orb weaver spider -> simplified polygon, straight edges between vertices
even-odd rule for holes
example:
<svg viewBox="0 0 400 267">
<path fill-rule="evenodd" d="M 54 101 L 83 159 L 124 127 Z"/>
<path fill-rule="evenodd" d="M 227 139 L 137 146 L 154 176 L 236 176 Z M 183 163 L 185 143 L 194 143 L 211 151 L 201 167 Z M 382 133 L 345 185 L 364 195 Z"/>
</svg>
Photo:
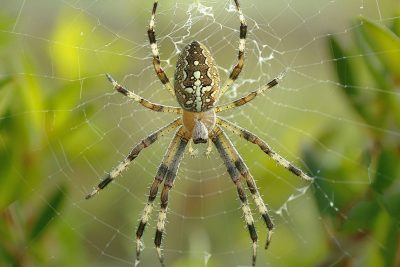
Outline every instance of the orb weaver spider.
<svg viewBox="0 0 400 267">
<path fill-rule="evenodd" d="M 137 102 L 148 109 L 158 112 L 174 113 L 181 116 L 177 119 L 146 137 L 135 146 L 124 160 L 107 174 L 98 185 L 85 199 L 89 199 L 103 189 L 126 169 L 142 150 L 155 142 L 159 137 L 176 130 L 174 137 L 171 142 L 158 169 L 150 189 L 147 203 L 144 208 L 136 233 L 136 263 L 139 263 L 140 253 L 142 249 L 141 238 L 151 215 L 160 184 L 164 183 L 161 193 L 161 205 L 158 217 L 154 242 L 161 265 L 165 266 L 161 248 L 161 243 L 167 215 L 168 195 L 173 185 L 186 146 L 190 141 L 195 144 L 213 142 L 223 161 L 228 173 L 236 187 L 247 227 L 253 244 L 252 265 L 255 266 L 257 251 L 257 235 L 251 210 L 240 177 L 243 177 L 255 203 L 266 225 L 268 232 L 265 248 L 270 244 L 272 231 L 274 226 L 266 206 L 259 193 L 254 179 L 245 163 L 222 128 L 226 129 L 248 141 L 259 146 L 261 150 L 282 166 L 297 176 L 311 182 L 312 178 L 278 154 L 264 141 L 254 134 L 216 115 L 217 113 L 238 107 L 246 104 L 265 91 L 277 85 L 286 73 L 284 71 L 264 86 L 228 104 L 216 105 L 219 99 L 231 86 L 240 74 L 244 64 L 244 55 L 247 26 L 239 4 L 239 0 L 234 0 L 240 21 L 238 62 L 233 68 L 226 82 L 220 87 L 220 78 L 216 64 L 209 50 L 198 41 L 194 41 L 184 47 L 178 58 L 174 79 L 173 87 L 160 64 L 160 58 L 154 30 L 156 9 L 159 1 L 155 0 L 153 6 L 148 32 L 148 36 L 152 52 L 154 69 L 158 77 L 166 89 L 175 96 L 180 107 L 172 107 L 150 102 L 124 87 L 117 82 L 108 74 L 106 75 L 116 91 Z"/>
</svg>

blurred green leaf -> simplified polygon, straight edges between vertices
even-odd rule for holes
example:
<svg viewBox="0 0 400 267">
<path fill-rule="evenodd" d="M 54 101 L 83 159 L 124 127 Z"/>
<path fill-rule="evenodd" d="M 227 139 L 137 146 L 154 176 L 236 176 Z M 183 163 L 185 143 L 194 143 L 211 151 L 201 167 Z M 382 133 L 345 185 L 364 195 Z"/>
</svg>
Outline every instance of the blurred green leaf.
<svg viewBox="0 0 400 267">
<path fill-rule="evenodd" d="M 10 84 L 13 79 L 12 80 L 12 76 L 7 76 L 1 79 L 0 80 L 0 114 L 2 114 L 6 111 L 8 107 L 11 102 L 11 98 L 13 90 L 12 89 L 14 88 L 4 88 L 9 84 Z"/>
<path fill-rule="evenodd" d="M 400 39 L 396 34 L 383 26 L 364 18 L 358 18 L 361 22 L 360 27 L 354 27 L 354 39 L 362 59 L 358 61 L 344 50 L 338 40 L 333 37 L 329 37 L 329 44 L 339 80 L 352 108 L 369 124 L 393 131 L 398 132 L 396 121 L 400 126 L 400 105 L 396 89 L 400 81 Z M 385 266 L 390 267 L 397 266 L 399 240 L 400 212 L 399 206 L 400 200 L 399 186 L 400 182 L 399 152 L 399 140 L 395 139 L 373 131 L 369 142 L 364 141 L 360 150 L 366 152 L 361 154 L 360 162 L 368 171 L 367 176 L 373 178 L 372 183 L 367 185 L 364 192 L 351 198 L 342 207 L 347 219 L 343 221 L 343 230 L 354 234 L 353 239 L 347 238 L 352 247 L 358 250 L 363 244 L 364 237 L 371 237 L 382 242 L 381 250 L 368 250 L 366 266 Z M 354 89 L 356 77 L 362 83 L 364 76 L 376 84 L 377 90 L 361 93 Z M 336 166 L 337 170 L 328 172 L 322 168 L 320 173 L 325 173 L 330 175 L 343 173 L 345 165 Z M 392 30 L 399 32 L 400 19 L 396 17 L 393 21 Z M 334 139 L 327 147 L 334 147 L 338 151 L 337 147 L 341 144 L 340 140 Z M 361 177 L 351 170 L 345 174 L 349 181 L 354 177 Z M 312 157 L 317 160 L 324 154 L 318 153 Z M 332 191 L 337 204 L 336 198 L 340 190 Z M 325 143 L 322 138 L 318 138 L 319 142 Z M 327 190 L 334 190 L 332 184 Z M 350 183 L 340 189 L 345 190 Z M 380 233 L 386 237 L 379 238 Z M 349 143 L 350 139 L 348 137 L 345 142 Z M 332 192 L 326 191 L 327 196 Z M 344 156 L 349 154 L 341 152 Z"/>
<path fill-rule="evenodd" d="M 391 27 L 393 31 L 396 35 L 400 37 L 400 11 L 397 11 L 395 14 L 394 19 L 393 17 L 392 27 Z"/>
<path fill-rule="evenodd" d="M 356 27 L 354 31 L 355 42 L 362 55 L 363 53 L 363 59 L 367 66 L 370 73 L 371 73 L 374 80 L 380 88 L 390 92 L 392 84 L 387 81 L 386 76 L 387 70 L 379 58 L 380 54 L 375 54 L 368 42 L 364 33 L 360 27 Z"/>
<path fill-rule="evenodd" d="M 32 75 L 25 75 L 20 86 L 20 90 L 24 101 L 25 107 L 24 107 L 28 113 L 27 115 L 30 115 L 31 119 L 28 120 L 32 127 L 30 127 L 30 134 L 37 135 L 42 130 L 43 116 L 42 112 L 41 112 L 44 108 L 44 104 L 43 102 L 44 98 L 42 93 L 43 91 L 36 76 Z M 27 59 L 25 59 L 24 64 L 24 69 L 26 73 L 35 73 L 34 67 L 31 62 Z M 35 138 L 39 138 L 36 135 Z"/>
<path fill-rule="evenodd" d="M 373 227 L 378 214 L 380 211 L 379 203 L 374 200 L 368 200 L 364 201 L 361 201 L 352 207 L 348 213 L 348 217 L 344 224 L 344 229 L 347 231 L 354 232 L 360 230 L 360 229 L 365 230 L 371 230 Z"/>
<path fill-rule="evenodd" d="M 393 81 L 389 79 L 390 75 L 388 77 L 388 70 L 385 65 L 381 53 L 376 53 L 369 41 L 369 39 L 362 27 L 358 27 L 354 29 L 355 37 L 355 41 L 361 54 L 365 55 L 363 58 L 365 64 L 379 89 L 375 93 L 375 99 L 369 108 L 375 112 L 375 116 L 382 118 L 379 121 L 381 125 L 387 122 L 392 115 L 396 120 L 400 126 L 400 106 L 396 96 L 397 95 L 393 88 Z"/>
<path fill-rule="evenodd" d="M 390 226 L 388 228 L 386 239 L 384 245 L 384 246 L 381 250 L 385 262 L 385 266 L 389 267 L 396 266 L 396 260 L 397 250 L 399 249 L 400 239 L 400 232 L 398 223 L 392 222 Z"/>
<path fill-rule="evenodd" d="M 56 218 L 64 199 L 66 195 L 66 186 L 62 186 L 56 189 L 50 197 L 48 202 L 44 203 L 42 209 L 33 225 L 30 235 L 30 240 L 34 240 L 41 236 L 40 235 L 44 233 L 44 230 L 54 218 Z"/>
<path fill-rule="evenodd" d="M 359 17 L 362 24 L 361 28 L 370 45 L 374 52 L 379 55 L 379 57 L 386 67 L 389 73 L 392 77 L 396 84 L 400 84 L 400 38 L 397 36 L 387 28 L 380 24 L 374 22 L 364 17 Z"/>
<path fill-rule="evenodd" d="M 399 226 L 400 220 L 400 210 L 399 206 L 400 200 L 400 191 L 394 190 L 396 191 L 391 191 L 387 192 L 380 198 L 383 204 L 383 205 L 388 213 L 393 219 L 397 221 L 397 225 Z"/>
<path fill-rule="evenodd" d="M 15 260 L 2 245 L 2 243 L 0 243 L 0 263 L 2 263 L 7 264 L 4 266 L 18 266 L 18 264 Z"/>
<path fill-rule="evenodd" d="M 0 89 L 1 89 L 10 82 L 12 81 L 12 76 L 7 76 L 1 79 L 0 80 Z"/>
<path fill-rule="evenodd" d="M 90 17 L 83 14 L 76 16 L 73 12 L 65 11 L 59 14 L 57 23 L 54 28 L 51 39 L 55 41 L 49 44 L 49 52 L 57 74 L 71 80 L 80 79 L 85 76 L 96 75 L 104 72 L 104 68 L 103 64 L 99 64 L 98 57 L 99 47 L 103 47 L 107 39 L 107 35 L 97 28 L 97 22 Z M 113 72 L 124 67 L 123 58 L 115 55 L 115 51 L 124 51 L 131 48 L 124 44 L 112 41 L 111 53 L 104 58 L 105 62 L 113 62 Z M 79 91 L 78 86 L 75 90 Z"/>
<path fill-rule="evenodd" d="M 76 111 L 71 110 L 76 106 L 79 99 L 80 90 L 77 89 L 81 86 L 78 82 L 73 82 L 66 85 L 66 86 L 58 90 L 56 90 L 49 100 L 50 106 L 50 110 L 57 114 L 49 113 L 49 116 L 56 116 L 57 120 L 50 119 L 46 121 L 51 122 L 51 128 L 48 132 L 55 136 L 59 136 L 63 134 L 73 123 L 79 122 L 78 116 Z"/>
<path fill-rule="evenodd" d="M 373 123 L 373 119 L 365 105 L 365 98 L 363 97 L 363 93 L 358 87 L 354 78 L 353 70 L 348 56 L 335 37 L 331 36 L 328 39 L 329 44 L 331 49 L 332 57 L 334 59 L 336 70 L 342 90 L 347 98 L 350 104 L 363 119 L 369 123 Z"/>
<path fill-rule="evenodd" d="M 377 162 L 376 173 L 375 178 L 371 186 L 375 192 L 383 194 L 387 188 L 391 185 L 396 178 L 399 178 L 400 170 L 398 162 L 398 156 L 397 158 L 396 148 L 392 147 L 388 147 L 383 149 L 380 154 Z"/>
<path fill-rule="evenodd" d="M 330 147 L 335 146 L 336 152 L 344 154 L 349 154 L 350 152 L 345 150 L 349 147 L 339 145 L 343 142 L 343 138 L 347 139 L 351 138 L 351 133 L 335 127 L 328 127 L 318 136 L 319 144 L 310 144 L 303 146 L 302 156 L 311 173 L 316 174 L 316 179 L 313 184 L 316 189 L 315 198 L 320 214 L 329 216 L 334 219 L 338 219 L 338 214 L 337 209 L 348 209 L 347 204 L 353 200 L 355 195 L 358 191 L 362 192 L 368 188 L 367 184 L 365 188 L 358 186 L 354 187 L 349 183 L 353 177 L 348 174 L 355 171 L 352 165 L 347 162 L 327 154 L 322 147 Z M 348 184 L 344 187 L 342 182 Z M 334 178 L 335 182 L 331 182 Z M 341 221 L 339 217 L 338 222 Z"/>
<path fill-rule="evenodd" d="M 21 192 L 22 182 L 18 175 L 22 164 L 19 160 L 21 159 L 23 151 L 23 139 L 18 142 L 14 142 L 15 139 L 20 139 L 20 128 L 17 120 L 12 115 L 9 109 L 5 109 L 8 111 L 3 114 L 3 117 L 0 121 L 0 197 L 0 210 L 6 207 L 17 198 L 18 194 Z"/>
<path fill-rule="evenodd" d="M 15 151 L 9 151 L 8 148 L 4 148 L 0 147 L 0 182 L 1 186 L 0 191 L 0 210 L 6 207 L 14 200 L 19 186 L 20 180 L 15 178 L 10 175 L 13 164 L 15 161 Z"/>
</svg>

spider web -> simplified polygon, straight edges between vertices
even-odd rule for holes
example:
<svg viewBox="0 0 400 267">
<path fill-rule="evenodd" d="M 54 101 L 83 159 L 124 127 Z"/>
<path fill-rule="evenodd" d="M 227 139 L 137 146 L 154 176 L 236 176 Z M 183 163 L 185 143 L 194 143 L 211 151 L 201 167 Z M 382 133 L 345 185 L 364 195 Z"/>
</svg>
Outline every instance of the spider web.
<svg viewBox="0 0 400 267">
<path fill-rule="evenodd" d="M 33 77 L 39 81 L 44 93 L 55 94 L 64 87 L 68 87 L 76 101 L 66 101 L 61 107 L 32 109 L 15 115 L 21 119 L 33 113 L 46 113 L 51 124 L 55 128 L 70 116 L 75 118 L 62 135 L 36 148 L 45 151 L 45 175 L 41 183 L 32 187 L 36 197 L 47 203 L 47 188 L 67 182 L 70 188 L 65 205 L 57 216 L 84 244 L 90 266 L 133 266 L 135 240 L 134 231 L 147 198 L 148 189 L 172 136 L 162 137 L 157 143 L 144 150 L 127 171 L 92 200 L 85 202 L 84 197 L 107 171 L 116 165 L 140 139 L 171 121 L 176 116 L 149 111 L 113 91 L 103 73 L 109 73 L 122 84 L 151 101 L 176 106 L 176 101 L 162 86 L 151 65 L 151 51 L 146 34 L 152 2 L 122 0 L 116 1 L 23 1 L 5 3 L 4 13 L 13 23 L 0 29 L 0 34 L 10 36 L 16 40 L 18 53 L 35 53 L 30 58 L 38 67 L 32 70 L 16 67 L 15 71 L 0 67 L 0 76 Z M 360 164 L 360 154 L 348 154 L 345 145 L 335 146 L 319 141 L 319 134 L 330 125 L 339 125 L 338 137 L 349 133 L 358 145 L 356 133 L 372 128 L 351 112 L 338 91 L 339 84 L 333 73 L 332 61 L 326 40 L 332 33 L 349 43 L 356 26 L 351 26 L 352 20 L 359 14 L 384 23 L 394 18 L 390 8 L 395 1 L 360 0 L 354 1 L 335 0 L 327 1 L 300 0 L 270 1 L 242 1 L 241 5 L 248 24 L 245 66 L 238 80 L 222 99 L 221 103 L 237 98 L 265 84 L 286 68 L 288 73 L 279 86 L 245 106 L 226 112 L 222 116 L 255 133 L 270 144 L 281 155 L 327 184 L 349 186 L 361 191 L 371 183 L 370 169 Z M 193 159 L 186 152 L 170 197 L 167 228 L 163 241 L 163 249 L 168 266 L 185 266 L 189 261 L 195 266 L 249 266 L 251 248 L 235 189 L 215 149 L 209 158 L 203 156 L 206 145 L 194 146 L 199 155 Z M 271 212 L 276 228 L 269 251 L 262 250 L 266 237 L 265 225 L 252 204 L 259 237 L 258 266 L 309 266 L 315 264 L 329 247 L 321 248 L 327 235 L 341 252 L 338 257 L 356 257 L 319 214 L 313 198 L 315 194 L 325 200 L 325 209 L 344 220 L 350 220 L 338 207 L 336 197 L 320 186 L 306 183 L 275 164 L 255 146 L 230 135 L 236 147 L 248 165 Z M 221 76 L 224 81 L 236 61 L 239 37 L 239 20 L 232 1 L 168 1 L 160 0 L 156 19 L 156 31 L 163 67 L 171 80 L 178 52 L 191 40 L 199 40 L 209 48 L 217 62 Z M 359 171 L 359 178 L 347 181 L 318 174 L 301 157 L 301 153 L 312 144 L 324 153 L 325 165 L 344 164 Z M 158 266 L 153 245 L 158 207 L 144 235 L 143 266 Z M 359 87 L 365 93 L 380 91 L 372 82 Z M 385 128 L 373 128 L 396 139 L 400 134 Z M 50 15 L 42 10 L 55 10 Z"/>
</svg>

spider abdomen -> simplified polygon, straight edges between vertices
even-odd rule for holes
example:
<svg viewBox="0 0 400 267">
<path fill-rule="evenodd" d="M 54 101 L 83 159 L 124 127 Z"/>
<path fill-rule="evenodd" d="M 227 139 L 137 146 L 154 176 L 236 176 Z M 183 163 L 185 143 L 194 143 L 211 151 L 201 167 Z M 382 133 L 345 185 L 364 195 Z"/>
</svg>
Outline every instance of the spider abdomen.
<svg viewBox="0 0 400 267">
<path fill-rule="evenodd" d="M 214 60 L 209 51 L 204 45 L 194 40 L 192 43 L 184 47 L 178 58 L 175 73 L 175 81 L 174 88 L 178 103 L 180 104 L 183 109 L 193 112 L 203 112 L 212 108 L 217 99 L 220 80 L 218 70 Z"/>
</svg>

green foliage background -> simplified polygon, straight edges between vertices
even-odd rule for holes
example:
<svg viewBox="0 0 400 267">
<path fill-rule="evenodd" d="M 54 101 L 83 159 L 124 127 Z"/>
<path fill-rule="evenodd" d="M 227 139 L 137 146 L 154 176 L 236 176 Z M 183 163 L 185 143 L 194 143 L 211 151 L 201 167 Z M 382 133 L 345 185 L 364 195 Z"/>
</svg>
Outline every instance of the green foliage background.
<svg viewBox="0 0 400 267">
<path fill-rule="evenodd" d="M 99 9 L 91 8 L 92 1 L 74 3 L 47 1 L 16 1 L 5 4 L 0 15 L 0 266 L 132 266 L 134 246 L 134 231 L 152 175 L 166 146 L 168 139 L 161 139 L 162 145 L 143 157 L 151 162 L 140 161 L 126 176 L 143 177 L 111 185 L 109 190 L 87 203 L 83 198 L 100 175 L 123 157 L 127 147 L 172 118 L 158 115 L 154 120 L 137 107 L 127 112 L 129 105 L 118 105 L 120 97 L 109 92 L 110 86 L 102 75 L 109 71 L 121 78 L 127 73 L 139 73 L 143 65 L 150 66 L 149 46 L 138 46 L 138 51 L 130 51 L 129 42 L 120 41 L 135 35 L 135 41 L 145 44 L 145 29 L 152 1 L 105 1 Z M 257 113 L 257 106 L 262 107 L 261 100 L 238 115 L 236 122 L 250 129 L 255 125 L 277 139 L 293 152 L 292 159 L 317 178 L 305 195 L 290 203 L 289 212 L 283 216 L 274 215 L 277 228 L 270 251 L 266 252 L 259 248 L 259 266 L 400 266 L 400 166 L 400 10 L 397 1 L 388 1 L 380 6 L 383 16 L 391 19 L 378 21 L 373 9 L 361 16 L 338 13 L 352 3 L 335 2 L 335 16 L 343 15 L 344 21 L 335 22 L 327 19 L 310 35 L 317 36 L 342 28 L 351 29 L 351 34 L 325 34 L 317 48 L 328 59 L 329 74 L 316 69 L 316 74 L 336 83 L 331 86 L 318 81 L 314 86 L 328 86 L 331 91 L 300 90 L 296 92 L 271 92 L 270 98 L 289 105 L 301 101 L 303 107 L 314 107 L 324 100 L 324 114 L 338 112 L 338 117 L 351 119 L 353 128 L 341 121 L 289 110 L 284 111 L 285 116 L 275 109 L 271 114 L 294 129 L 270 129 L 265 124 L 265 112 Z M 242 266 L 250 263 L 249 239 L 243 227 L 240 210 L 205 220 L 183 219 L 171 213 L 165 244 L 168 266 L 204 266 L 205 251 L 211 251 L 208 266 Z M 273 164 L 254 148 L 240 145 L 239 150 L 249 164 L 270 207 L 276 211 L 293 193 L 308 186 Z M 234 210 L 239 206 L 232 186 L 228 193 L 202 200 L 174 194 L 170 204 L 178 214 L 199 219 L 199 205 L 218 211 Z M 146 232 L 143 266 L 152 266 L 158 262 L 152 247 L 153 230 L 151 226 Z M 169 0 L 162 9 L 158 24 L 161 33 L 168 33 L 169 21 L 175 2 Z M 244 3 L 246 17 L 253 17 L 252 26 L 260 15 L 257 10 L 268 11 L 263 0 L 253 4 Z M 185 163 L 185 169 L 207 168 L 216 158 L 204 159 L 195 163 Z M 186 181 L 179 181 L 178 191 L 194 195 L 200 190 Z M 147 88 L 146 81 L 156 88 L 161 87 L 154 75 L 144 77 L 138 87 Z M 215 53 L 224 67 L 232 65 L 233 54 Z M 295 88 L 299 79 L 290 71 L 284 82 L 285 87 Z M 169 96 L 160 90 L 156 93 L 143 92 L 146 97 L 162 101 Z M 260 75 L 250 60 L 242 76 Z M 182 175 L 193 175 L 194 180 L 217 172 L 186 172 Z M 131 121 L 131 126 L 123 126 L 116 132 L 121 115 Z M 321 5 L 308 1 L 297 10 L 310 10 Z M 259 220 L 260 244 L 265 241 L 265 230 Z M 110 28 L 96 30 L 97 18 Z M 288 44 L 283 50 L 302 46 L 300 41 Z M 313 55 L 307 53 L 302 60 L 308 65 Z M 217 185 L 211 183 L 203 192 L 212 192 Z M 275 174 L 283 179 L 261 179 Z M 252 118 L 252 123 L 246 122 L 246 114 Z M 164 54 L 170 48 L 166 40 Z M 285 29 L 285 21 L 278 27 Z M 172 76 L 170 65 L 167 73 Z"/>
</svg>

